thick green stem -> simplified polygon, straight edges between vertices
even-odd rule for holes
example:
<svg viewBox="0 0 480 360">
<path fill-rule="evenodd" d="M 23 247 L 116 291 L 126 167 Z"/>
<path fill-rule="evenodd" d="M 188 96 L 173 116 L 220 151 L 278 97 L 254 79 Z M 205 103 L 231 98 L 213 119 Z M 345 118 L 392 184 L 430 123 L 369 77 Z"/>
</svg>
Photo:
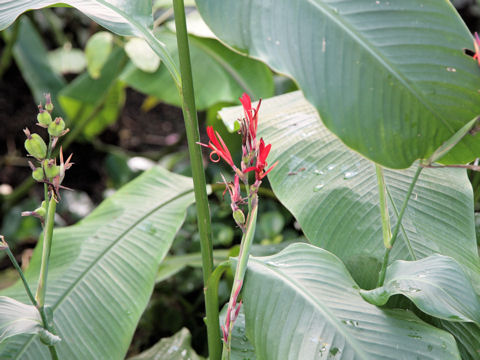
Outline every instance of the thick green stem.
<svg viewBox="0 0 480 360">
<path fill-rule="evenodd" d="M 410 198 L 414 188 L 416 184 L 422 170 L 421 165 L 417 169 L 413 179 L 409 187 L 401 209 L 390 241 L 391 247 L 386 249 L 385 252 L 381 270 L 380 270 L 378 282 L 377 287 L 383 286 L 384 280 L 385 280 L 386 270 L 388 264 L 390 252 L 393 247 L 399 232 L 401 225 L 402 220 Z"/>
<path fill-rule="evenodd" d="M 47 282 L 48 266 L 50 255 L 52 239 L 54 224 L 54 220 L 56 208 L 56 202 L 54 196 L 52 195 L 48 204 L 48 208 L 44 230 L 43 243 L 42 255 L 40 272 L 39 281 L 35 298 L 38 304 L 39 309 L 44 307 L 45 301 L 46 286 Z"/>
<path fill-rule="evenodd" d="M 258 197 L 254 192 L 251 200 L 252 206 L 251 210 L 249 213 L 247 221 L 246 229 L 242 238 L 241 242 L 239 255 L 229 302 L 229 307 L 231 311 L 235 311 L 237 297 L 243 285 L 244 280 L 251 247 L 254 237 L 257 218 L 258 206 Z M 231 352 L 231 336 L 234 324 L 234 322 L 230 320 L 228 330 L 227 328 L 228 336 L 227 342 L 223 343 L 222 359 L 229 360 Z M 227 312 L 228 317 L 229 312 Z"/>
<path fill-rule="evenodd" d="M 384 179 L 383 170 L 381 166 L 377 164 L 375 164 L 376 173 L 378 186 L 380 206 L 381 213 L 382 225 L 383 240 L 385 248 L 391 248 L 391 240 L 392 236 L 390 222 L 386 193 L 387 193 Z"/>
<path fill-rule="evenodd" d="M 173 0 L 177 42 L 180 65 L 181 81 L 181 89 L 179 88 L 182 101 L 182 107 L 186 130 L 194 187 L 195 198 L 196 202 L 199 232 L 201 245 L 203 276 L 204 284 L 206 285 L 213 269 L 213 256 L 212 249 L 210 215 L 206 187 L 206 183 L 200 146 L 197 143 L 199 140 L 198 122 L 195 103 L 191 65 L 185 15 L 184 0 Z M 212 304 L 218 303 L 218 299 L 213 299 L 210 294 L 205 292 L 205 298 L 207 333 L 210 360 L 216 360 L 220 359 L 221 353 L 218 306 L 212 306 Z"/>
</svg>

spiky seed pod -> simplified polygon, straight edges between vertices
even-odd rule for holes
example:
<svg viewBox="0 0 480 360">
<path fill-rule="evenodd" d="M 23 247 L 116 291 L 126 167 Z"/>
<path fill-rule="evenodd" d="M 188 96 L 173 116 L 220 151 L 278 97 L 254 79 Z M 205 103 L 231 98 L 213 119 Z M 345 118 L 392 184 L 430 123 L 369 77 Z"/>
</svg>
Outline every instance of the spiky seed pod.
<svg viewBox="0 0 480 360">
<path fill-rule="evenodd" d="M 35 133 L 31 134 L 27 127 L 24 131 L 27 137 L 25 144 L 25 148 L 29 154 L 39 160 L 45 159 L 47 152 L 47 146 L 43 139 L 39 135 Z"/>
<path fill-rule="evenodd" d="M 51 136 L 58 137 L 62 135 L 65 128 L 65 124 L 64 120 L 60 117 L 56 117 L 54 121 L 51 122 L 48 128 L 48 132 Z"/>
</svg>

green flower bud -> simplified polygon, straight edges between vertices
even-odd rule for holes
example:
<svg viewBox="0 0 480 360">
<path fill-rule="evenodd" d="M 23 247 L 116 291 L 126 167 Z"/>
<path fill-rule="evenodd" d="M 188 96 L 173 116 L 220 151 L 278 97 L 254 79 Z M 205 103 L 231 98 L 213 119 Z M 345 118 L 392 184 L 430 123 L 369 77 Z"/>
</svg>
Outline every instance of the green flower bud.
<svg viewBox="0 0 480 360">
<path fill-rule="evenodd" d="M 55 176 L 59 175 L 60 171 L 60 167 L 56 165 L 55 166 L 55 161 L 53 159 L 48 160 L 48 159 L 43 161 L 43 169 L 47 178 L 49 179 L 53 179 Z"/>
<path fill-rule="evenodd" d="M 46 101 L 45 108 L 47 111 L 51 113 L 52 112 L 54 107 L 52 101 L 51 103 L 51 98 L 50 94 L 45 94 Z"/>
<path fill-rule="evenodd" d="M 242 211 L 243 210 L 238 209 L 233 212 L 233 217 L 235 221 L 238 225 L 243 225 L 245 222 L 245 217 Z"/>
<path fill-rule="evenodd" d="M 37 119 L 38 123 L 45 126 L 49 126 L 52 122 L 52 119 L 50 113 L 47 111 L 42 111 L 37 115 Z"/>
<path fill-rule="evenodd" d="M 32 176 L 35 180 L 40 182 L 44 180 L 44 173 L 42 168 L 36 168 L 36 169 L 32 171 Z"/>
<path fill-rule="evenodd" d="M 58 137 L 61 136 L 65 128 L 65 124 L 64 120 L 60 117 L 57 117 L 48 127 L 48 133 L 52 136 Z"/>
<path fill-rule="evenodd" d="M 46 156 L 47 150 L 47 146 L 43 139 L 39 135 L 35 133 L 31 134 L 27 127 L 24 131 L 28 139 L 25 142 L 25 148 L 29 154 L 39 160 L 43 160 Z"/>
</svg>

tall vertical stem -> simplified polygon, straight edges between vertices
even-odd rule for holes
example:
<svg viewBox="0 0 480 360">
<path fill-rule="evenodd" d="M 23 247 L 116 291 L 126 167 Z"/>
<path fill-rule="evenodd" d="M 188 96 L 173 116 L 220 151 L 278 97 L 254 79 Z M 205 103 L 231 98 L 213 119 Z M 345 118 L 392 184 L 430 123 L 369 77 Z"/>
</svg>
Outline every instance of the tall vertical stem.
<svg viewBox="0 0 480 360">
<path fill-rule="evenodd" d="M 198 122 L 195 103 L 188 39 L 186 26 L 185 11 L 183 0 L 174 0 L 173 2 L 181 78 L 181 87 L 179 90 L 182 101 L 182 107 L 186 130 L 194 186 L 194 190 L 197 209 L 198 225 L 201 244 L 203 278 L 205 287 L 213 269 L 213 258 L 211 236 L 210 214 L 206 190 L 206 184 L 200 146 L 196 145 L 199 140 Z M 211 299 L 208 292 L 204 291 L 205 299 L 207 332 L 209 353 L 210 359 L 215 360 L 220 359 L 221 351 L 219 323 L 219 316 L 218 307 L 212 305 L 217 304 L 216 299 Z"/>
<path fill-rule="evenodd" d="M 422 166 L 419 166 L 416 171 L 415 175 L 410 184 L 399 214 L 391 239 L 390 243 L 391 247 L 390 248 L 386 248 L 382 265 L 382 267 L 379 274 L 379 278 L 377 283 L 377 287 L 383 286 L 384 280 L 385 280 L 386 270 L 388 264 L 390 252 L 395 242 L 399 232 L 401 225 L 402 220 L 410 198 L 422 170 Z"/>
</svg>

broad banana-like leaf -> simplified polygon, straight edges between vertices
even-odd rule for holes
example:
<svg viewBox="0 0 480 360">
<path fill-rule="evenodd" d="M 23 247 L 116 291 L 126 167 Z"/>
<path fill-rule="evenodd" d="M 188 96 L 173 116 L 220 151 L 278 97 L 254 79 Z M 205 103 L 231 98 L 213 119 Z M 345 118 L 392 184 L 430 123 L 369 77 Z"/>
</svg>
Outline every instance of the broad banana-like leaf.
<svg viewBox="0 0 480 360">
<path fill-rule="evenodd" d="M 303 97 L 299 91 L 262 101 L 259 116 L 259 133 L 272 147 L 268 161 L 272 163 L 278 160 L 279 164 L 268 176 L 275 194 L 297 219 L 310 242 L 332 252 L 341 258 L 362 288 L 371 289 L 376 283 L 380 264 L 383 260 L 384 252 L 378 190 L 374 164 L 348 148 L 321 123 L 315 110 Z M 480 263 L 475 237 L 473 199 L 472 189 L 465 170 L 461 169 L 423 169 L 403 218 L 401 231 L 390 256 L 390 260 L 417 260 L 436 253 L 452 257 L 459 262 L 472 279 L 476 290 L 480 292 Z M 384 171 L 387 188 L 393 202 L 388 202 L 392 227 L 397 223 L 397 213 L 400 209 L 416 170 L 415 166 L 406 170 L 388 170 Z M 240 106 L 222 110 L 219 115 L 230 125 L 244 113 Z"/>
<path fill-rule="evenodd" d="M 473 49 L 473 40 L 467 28 L 449 1 L 428 0 L 420 2 L 416 0 L 356 0 L 348 1 L 326 0 L 197 0 L 197 6 L 205 21 L 219 38 L 237 50 L 264 61 L 274 69 L 295 78 L 309 102 L 315 106 L 324 124 L 350 147 L 378 163 L 391 168 L 407 168 L 418 158 L 426 158 L 465 124 L 480 113 L 480 70 L 476 62 L 462 51 L 467 48 Z M 480 155 L 479 134 L 466 136 L 443 160 L 447 162 L 469 162 Z"/>
<path fill-rule="evenodd" d="M 17 17 L 28 10 L 40 9 L 48 6 L 63 5 L 68 5 L 76 8 L 96 22 L 107 29 L 117 34 L 125 36 L 137 36 L 145 39 L 155 52 L 162 60 L 176 82 L 179 83 L 180 77 L 176 66 L 169 54 L 164 44 L 157 40 L 153 35 L 152 31 L 153 21 L 151 0 L 139 0 L 135 1 L 123 0 L 67 0 L 63 1 L 47 0 L 5 0 L 0 2 L 0 30 L 4 29 L 14 22 Z"/>
<path fill-rule="evenodd" d="M 375 305 L 381 306 L 386 304 L 391 295 L 401 294 L 409 298 L 420 310 L 436 318 L 453 321 L 474 322 L 478 325 L 480 324 L 480 301 L 469 280 L 456 261 L 449 257 L 436 254 L 423 259 L 415 261 L 396 261 L 387 268 L 385 281 L 383 286 L 369 291 L 360 290 L 364 299 Z"/>
<path fill-rule="evenodd" d="M 453 335 L 425 323 L 409 311 L 381 309 L 365 301 L 359 293 L 358 286 L 352 278 L 343 264 L 337 257 L 325 250 L 306 244 L 294 244 L 275 255 L 261 258 L 251 257 L 249 261 L 242 293 L 243 305 L 246 318 L 247 335 L 254 345 L 257 358 L 269 360 L 298 359 L 321 359 L 336 358 L 344 360 L 357 359 L 421 359 L 444 360 L 461 359 Z"/>
<path fill-rule="evenodd" d="M 63 340 L 56 345 L 60 359 L 124 359 L 138 321 L 148 302 L 153 289 L 159 265 L 171 246 L 174 236 L 183 221 L 186 209 L 193 201 L 192 183 L 190 179 L 156 167 L 135 179 L 105 201 L 87 217 L 76 225 L 54 231 L 47 286 L 46 304 L 53 310 L 54 323 L 58 336 Z M 0 349 L 0 359 L 46 360 L 51 358 L 46 346 L 40 343 L 38 336 L 19 336 L 9 339 Z M 40 242 L 35 251 L 26 275 L 32 288 L 35 289 L 39 271 L 42 246 Z M 2 293 L 26 303 L 28 299 L 21 283 Z"/>
</svg>

